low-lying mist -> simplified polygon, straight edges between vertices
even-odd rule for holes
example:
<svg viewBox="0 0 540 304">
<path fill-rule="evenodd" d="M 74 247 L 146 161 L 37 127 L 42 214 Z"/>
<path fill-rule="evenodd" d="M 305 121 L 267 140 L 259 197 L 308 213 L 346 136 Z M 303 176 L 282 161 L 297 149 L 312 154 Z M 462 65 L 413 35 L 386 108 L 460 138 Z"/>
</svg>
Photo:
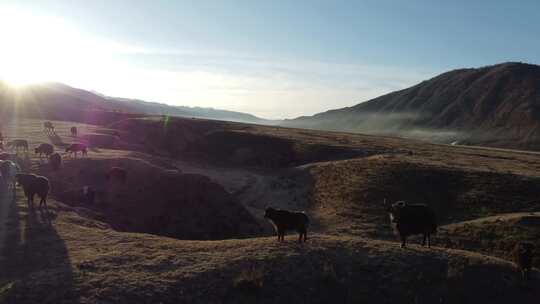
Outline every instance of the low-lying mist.
<svg viewBox="0 0 540 304">
<path fill-rule="evenodd" d="M 352 128 L 347 128 L 347 130 L 357 133 L 364 133 L 378 135 L 386 135 L 425 140 L 440 143 L 458 143 L 469 137 L 465 132 L 456 130 L 419 127 L 421 121 L 427 118 L 417 113 L 408 112 L 402 113 L 371 113 L 359 114 L 354 121 L 355 126 Z M 347 120 L 342 121 L 347 124 Z"/>
</svg>

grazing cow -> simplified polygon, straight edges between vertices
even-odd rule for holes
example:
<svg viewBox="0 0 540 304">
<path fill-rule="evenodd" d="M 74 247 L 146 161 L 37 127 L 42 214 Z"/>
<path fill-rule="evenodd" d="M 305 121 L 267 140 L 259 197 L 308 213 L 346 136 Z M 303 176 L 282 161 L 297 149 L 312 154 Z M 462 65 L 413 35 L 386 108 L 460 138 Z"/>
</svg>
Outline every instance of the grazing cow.
<svg viewBox="0 0 540 304">
<path fill-rule="evenodd" d="M 57 170 L 60 168 L 62 161 L 61 155 L 59 153 L 55 153 L 49 156 L 49 162 L 53 170 Z"/>
<path fill-rule="evenodd" d="M 7 143 L 7 147 L 11 147 L 16 149 L 18 151 L 21 147 L 25 152 L 28 151 L 28 145 L 29 147 L 27 140 L 19 139 L 15 139 L 17 140 L 10 141 Z"/>
<path fill-rule="evenodd" d="M 15 163 L 11 161 L 7 160 L 3 161 L 0 161 L 0 173 L 2 176 L 2 178 L 6 184 L 8 190 L 11 189 L 15 195 L 16 192 L 16 180 L 15 178 L 17 173 L 21 170 L 19 166 Z"/>
<path fill-rule="evenodd" d="M 25 194 L 28 199 L 28 205 L 30 209 L 33 209 L 33 199 L 36 194 L 40 197 L 40 201 L 39 208 L 43 206 L 47 207 L 46 201 L 50 188 L 49 180 L 45 177 L 32 174 L 28 174 L 20 173 L 16 175 L 16 179 L 18 183 L 22 186 Z"/>
<path fill-rule="evenodd" d="M 43 143 L 44 144 L 40 144 L 36 149 L 35 147 L 35 153 L 38 154 L 39 154 L 40 158 L 41 158 L 43 154 L 47 157 L 54 153 L 54 148 L 51 144 Z"/>
<path fill-rule="evenodd" d="M 77 127 L 73 126 L 74 127 L 71 127 L 70 131 L 72 136 L 76 137 L 78 133 Z"/>
<path fill-rule="evenodd" d="M 523 279 L 528 280 L 530 276 L 530 271 L 531 271 L 535 247 L 534 244 L 527 242 L 517 242 L 512 252 L 513 257 L 516 264 L 521 273 Z"/>
<path fill-rule="evenodd" d="M 81 152 L 83 156 L 86 156 L 87 154 L 87 149 L 86 145 L 77 143 L 76 144 L 72 144 L 68 147 L 66 148 L 65 152 L 72 154 L 76 155 L 74 156 L 76 157 L 78 152 Z"/>
<path fill-rule="evenodd" d="M 422 204 L 408 204 L 402 201 L 400 201 L 391 205 L 387 210 L 390 216 L 391 222 L 395 224 L 401 240 L 401 248 L 406 247 L 406 238 L 411 235 L 419 234 L 423 234 L 423 240 L 422 245 L 425 246 L 427 241 L 427 246 L 430 247 L 431 240 L 430 235 L 436 233 L 437 225 L 435 215 L 431 208 L 429 206 Z"/>
<path fill-rule="evenodd" d="M 123 183 L 125 183 L 127 179 L 127 175 L 128 173 L 125 169 L 118 167 L 112 167 L 106 174 L 106 178 L 109 182 L 109 180 L 114 180 L 114 179 L 118 180 Z"/>
<path fill-rule="evenodd" d="M 309 218 L 305 213 L 301 212 L 293 212 L 285 210 L 276 209 L 270 207 L 265 210 L 264 218 L 271 220 L 277 233 L 278 237 L 278 241 L 284 241 L 284 235 L 287 230 L 296 230 L 299 234 L 299 242 L 305 242 L 307 239 L 307 227 L 309 223 Z"/>
<path fill-rule="evenodd" d="M 53 134 L 55 133 L 55 128 L 51 121 L 47 121 L 43 123 L 44 128 L 44 132 L 46 133 Z"/>
</svg>

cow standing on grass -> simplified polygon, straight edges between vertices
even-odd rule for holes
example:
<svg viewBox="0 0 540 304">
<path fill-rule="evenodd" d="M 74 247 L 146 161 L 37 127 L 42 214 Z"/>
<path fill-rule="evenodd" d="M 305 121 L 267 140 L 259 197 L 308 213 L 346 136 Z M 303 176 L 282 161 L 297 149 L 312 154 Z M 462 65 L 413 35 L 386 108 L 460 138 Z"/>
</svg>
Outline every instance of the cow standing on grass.
<svg viewBox="0 0 540 304">
<path fill-rule="evenodd" d="M 36 193 L 40 198 L 39 208 L 41 209 L 43 205 L 47 210 L 47 205 L 46 200 L 49 193 L 50 187 L 49 181 L 46 177 L 33 174 L 18 173 L 20 174 L 16 174 L 16 179 L 19 184 L 23 187 L 24 192 L 28 199 L 28 203 L 29 209 L 33 209 L 33 200 Z"/>
<path fill-rule="evenodd" d="M 278 237 L 278 241 L 284 241 L 284 235 L 287 230 L 296 230 L 299 234 L 299 242 L 306 242 L 307 238 L 307 229 L 309 222 L 309 218 L 305 213 L 301 212 L 293 212 L 285 210 L 275 209 L 271 207 L 268 207 L 265 212 L 264 218 L 271 220 L 277 233 Z"/>
<path fill-rule="evenodd" d="M 44 128 L 44 132 L 48 134 L 54 134 L 55 132 L 55 128 L 51 121 L 47 121 L 43 123 Z"/>
<path fill-rule="evenodd" d="M 530 272 L 532 268 L 535 247 L 534 244 L 527 242 L 518 242 L 515 246 L 512 252 L 514 260 L 517 266 L 521 273 L 523 279 L 527 281 L 530 277 Z"/>
<path fill-rule="evenodd" d="M 422 204 L 408 204 L 403 201 L 399 201 L 389 206 L 387 210 L 390 216 L 391 222 L 395 224 L 401 240 L 401 248 L 406 247 L 406 240 L 408 236 L 419 234 L 423 234 L 423 240 L 422 245 L 425 246 L 427 241 L 428 249 L 431 244 L 431 234 L 435 234 L 437 230 L 437 224 L 435 214 L 429 206 Z"/>
<path fill-rule="evenodd" d="M 71 154 L 69 155 L 74 154 L 75 157 L 77 157 L 77 153 L 80 152 L 84 156 L 88 155 L 87 154 L 87 146 L 83 144 L 75 143 L 77 144 L 72 144 L 68 147 L 66 148 L 65 152 Z"/>
<path fill-rule="evenodd" d="M 18 154 L 19 150 L 19 149 L 23 149 L 24 152 L 28 152 L 29 145 L 27 140 L 19 139 L 15 139 L 17 140 L 10 141 L 7 143 L 7 147 L 10 148 L 14 148 Z"/>
<path fill-rule="evenodd" d="M 47 158 L 54 153 L 54 146 L 51 146 L 53 145 L 46 143 L 42 143 L 44 144 L 40 144 L 36 149 L 35 147 L 35 153 L 39 155 L 40 159 L 41 159 L 44 154 Z"/>
<path fill-rule="evenodd" d="M 71 131 L 71 136 L 76 137 L 78 133 L 78 131 L 77 127 L 73 126 L 72 128 L 71 126 L 70 133 Z"/>
</svg>

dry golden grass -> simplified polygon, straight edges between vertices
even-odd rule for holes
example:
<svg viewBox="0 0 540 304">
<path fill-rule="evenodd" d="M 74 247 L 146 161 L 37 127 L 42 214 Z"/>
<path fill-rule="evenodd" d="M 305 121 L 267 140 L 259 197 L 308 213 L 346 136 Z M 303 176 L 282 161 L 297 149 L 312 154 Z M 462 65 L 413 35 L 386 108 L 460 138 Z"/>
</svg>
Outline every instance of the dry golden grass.
<svg viewBox="0 0 540 304">
<path fill-rule="evenodd" d="M 141 233 L 120 232 L 113 229 L 115 221 L 101 215 L 107 210 L 74 202 L 55 193 L 50 201 L 50 223 L 38 212 L 29 212 L 20 194 L 16 204 L 10 204 L 5 241 L 0 260 L 0 303 L 343 303 L 438 303 L 507 302 L 536 303 L 540 295 L 539 275 L 535 270 L 532 282 L 521 282 L 512 263 L 489 255 L 506 258 L 506 249 L 512 242 L 538 236 L 535 228 L 522 229 L 517 218 L 505 216 L 502 221 L 461 222 L 500 213 L 538 211 L 540 154 L 490 149 L 436 145 L 404 139 L 182 119 L 174 120 L 164 132 L 161 118 L 133 120 L 113 126 L 116 130 L 79 124 L 80 133 L 103 134 L 114 137 L 89 136 L 97 145 L 90 150 L 88 159 L 67 159 L 62 171 L 53 172 L 30 152 L 26 169 L 49 176 L 55 187 L 76 188 L 86 184 L 106 188 L 100 178 L 105 168 L 118 163 L 129 167 L 138 179 L 144 172 L 148 179 L 129 180 L 126 190 L 145 185 L 150 194 L 155 187 L 151 182 L 171 169 L 208 176 L 248 210 L 265 230 L 251 234 L 252 238 L 205 241 L 176 239 Z M 383 198 L 429 204 L 434 207 L 442 224 L 453 224 L 442 229 L 432 249 L 418 247 L 413 239 L 409 248 L 400 249 L 394 238 L 382 205 Z M 280 207 L 306 210 L 313 220 L 307 244 L 299 245 L 291 234 L 285 243 L 278 243 L 262 217 L 263 210 L 270 203 Z M 32 146 L 51 140 L 41 132 L 41 121 L 26 120 L 3 131 L 11 138 L 28 138 Z M 55 122 L 59 131 L 58 149 L 72 138 L 63 133 L 73 123 Z M 201 213 L 194 217 L 212 225 L 210 213 Z M 222 134 L 228 141 L 223 150 L 215 149 Z M 461 240 L 478 238 L 478 242 L 466 243 Z M 195 225 L 189 224 L 183 230 L 196 229 Z"/>
<path fill-rule="evenodd" d="M 372 301 L 377 298 L 381 303 L 414 302 L 428 303 L 442 299 L 451 302 L 488 300 L 495 303 L 503 303 L 511 299 L 529 301 L 538 295 L 538 281 L 522 285 L 511 263 L 469 252 L 436 248 L 430 249 L 414 246 L 403 250 L 395 243 L 362 238 L 315 235 L 304 245 L 297 244 L 291 236 L 285 243 L 279 243 L 273 238 L 213 241 L 184 241 L 142 234 L 116 232 L 99 222 L 81 217 L 75 209 L 53 201 L 49 202 L 52 225 L 48 224 L 40 212 L 31 213 L 20 199 L 12 208 L 9 225 L 10 229 L 8 247 L 0 281 L 0 299 L 7 303 L 89 303 L 112 302 L 165 303 L 232 303 L 243 302 L 282 303 L 294 301 L 314 303 Z M 522 288 L 530 288 L 530 292 L 523 292 Z"/>
<path fill-rule="evenodd" d="M 527 241 L 535 244 L 536 248 L 540 248 L 540 213 L 512 213 L 488 217 L 447 225 L 441 228 L 437 236 L 439 244 L 448 248 L 456 248 L 467 250 L 475 251 L 509 260 L 513 259 L 511 252 L 515 244 L 519 241 Z M 536 257 L 533 261 L 533 266 L 540 267 L 540 259 Z"/>
</svg>

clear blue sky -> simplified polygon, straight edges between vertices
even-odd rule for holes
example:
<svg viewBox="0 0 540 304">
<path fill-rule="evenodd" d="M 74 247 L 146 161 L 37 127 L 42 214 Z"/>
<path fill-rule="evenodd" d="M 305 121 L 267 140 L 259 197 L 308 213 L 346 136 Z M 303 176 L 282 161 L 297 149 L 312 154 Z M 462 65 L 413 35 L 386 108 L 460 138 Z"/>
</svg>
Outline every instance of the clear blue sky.
<svg viewBox="0 0 540 304">
<path fill-rule="evenodd" d="M 384 93 L 411 85 L 449 69 L 482 66 L 508 61 L 540 62 L 540 1 L 438 1 L 434 0 L 382 1 L 168 1 L 12 1 L 0 0 L 0 9 L 20 20 L 33 19 L 29 26 L 36 28 L 36 38 L 51 35 L 66 42 L 62 46 L 45 51 L 51 58 L 39 54 L 40 46 L 24 56 L 32 56 L 60 67 L 58 72 L 50 72 L 51 66 L 43 65 L 40 71 L 26 71 L 47 80 L 60 81 L 80 87 L 100 91 L 106 94 L 140 98 L 174 104 L 207 106 L 249 112 L 265 117 L 276 118 L 292 117 L 333 108 L 353 105 Z M 48 23 L 53 17 L 60 25 L 44 32 L 41 22 Z M 14 49 L 2 57 L 21 56 L 21 52 Z M 14 74 L 23 70 L 12 66 L 9 70 Z M 68 49 L 71 55 L 58 55 Z M 25 42 L 21 46 L 28 48 L 32 46 Z M 69 33 L 57 28 L 69 28 Z"/>
</svg>

